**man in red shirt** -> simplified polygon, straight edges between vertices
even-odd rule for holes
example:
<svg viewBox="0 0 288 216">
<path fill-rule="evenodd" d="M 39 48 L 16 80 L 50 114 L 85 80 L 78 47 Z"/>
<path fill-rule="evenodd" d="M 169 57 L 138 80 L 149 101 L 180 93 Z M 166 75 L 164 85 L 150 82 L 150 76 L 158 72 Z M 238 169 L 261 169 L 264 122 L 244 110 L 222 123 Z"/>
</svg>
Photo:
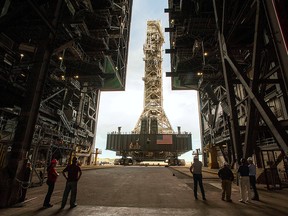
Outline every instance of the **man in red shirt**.
<svg viewBox="0 0 288 216">
<path fill-rule="evenodd" d="M 70 205 L 70 208 L 73 208 L 77 206 L 76 202 L 77 188 L 77 184 L 82 174 L 82 172 L 80 168 L 77 164 L 77 158 L 75 157 L 73 157 L 72 162 L 72 164 L 67 166 L 62 172 L 67 181 L 66 184 L 65 190 L 64 191 L 62 201 L 61 208 L 62 210 L 65 206 L 71 189 Z M 64 173 L 67 172 L 68 172 L 68 176 Z"/>
<path fill-rule="evenodd" d="M 47 179 L 46 183 L 48 186 L 48 191 L 45 198 L 43 206 L 45 208 L 49 208 L 53 206 L 53 205 L 50 204 L 51 195 L 52 195 L 57 178 L 59 175 L 56 170 L 55 168 L 57 164 L 57 160 L 55 159 L 53 159 L 47 169 L 48 178 Z"/>
</svg>

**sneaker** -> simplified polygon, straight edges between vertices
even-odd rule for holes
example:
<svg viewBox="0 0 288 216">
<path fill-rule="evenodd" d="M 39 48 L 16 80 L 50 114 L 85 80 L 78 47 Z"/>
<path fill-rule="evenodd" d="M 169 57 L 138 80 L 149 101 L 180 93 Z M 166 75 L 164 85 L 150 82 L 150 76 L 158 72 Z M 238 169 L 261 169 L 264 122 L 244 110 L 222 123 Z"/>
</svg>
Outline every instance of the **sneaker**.
<svg viewBox="0 0 288 216">
<path fill-rule="evenodd" d="M 230 200 L 227 200 L 227 202 L 232 202 L 232 199 L 228 199 Z"/>
<path fill-rule="evenodd" d="M 44 208 L 50 208 L 54 206 L 50 204 L 49 204 L 47 205 L 43 205 Z"/>
<path fill-rule="evenodd" d="M 248 200 L 245 201 L 246 204 L 251 202 Z"/>
<path fill-rule="evenodd" d="M 259 198 L 255 197 L 253 197 L 252 200 L 260 201 L 259 200 Z"/>
<path fill-rule="evenodd" d="M 238 201 L 244 203 L 244 200 L 241 199 Z"/>
<path fill-rule="evenodd" d="M 195 200 L 198 200 L 198 197 L 195 197 Z"/>
<path fill-rule="evenodd" d="M 203 200 L 206 201 L 206 199 L 207 198 L 203 197 Z"/>
<path fill-rule="evenodd" d="M 223 198 L 220 199 L 223 201 L 225 201 L 225 199 Z"/>
<path fill-rule="evenodd" d="M 77 204 L 73 204 L 75 205 L 70 205 L 70 208 L 73 208 L 77 206 Z"/>
</svg>

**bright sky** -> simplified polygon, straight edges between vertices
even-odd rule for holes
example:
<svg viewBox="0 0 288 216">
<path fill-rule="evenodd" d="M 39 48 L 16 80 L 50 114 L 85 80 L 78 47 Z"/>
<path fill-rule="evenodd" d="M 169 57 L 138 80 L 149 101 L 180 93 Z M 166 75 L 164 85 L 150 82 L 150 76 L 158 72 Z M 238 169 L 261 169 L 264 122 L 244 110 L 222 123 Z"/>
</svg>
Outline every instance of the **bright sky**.
<svg viewBox="0 0 288 216">
<path fill-rule="evenodd" d="M 128 60 L 127 76 L 126 81 L 126 90 L 121 92 L 101 92 L 99 116 L 97 125 L 96 144 L 96 148 L 102 149 L 102 155 L 99 155 L 99 158 L 116 158 L 116 153 L 112 151 L 106 150 L 106 140 L 107 134 L 113 131 L 117 131 L 118 126 L 122 127 L 122 132 L 131 132 L 134 128 L 143 110 L 144 94 L 144 83 L 141 78 L 144 77 L 143 45 L 145 42 L 147 26 L 146 25 L 147 20 L 161 20 L 163 31 L 164 33 L 164 28 L 169 26 L 168 22 L 168 14 L 164 12 L 164 8 L 168 8 L 168 0 L 134 0 L 133 3 L 131 27 Z M 165 42 L 163 46 L 163 62 L 162 66 L 163 76 L 163 102 L 165 112 L 175 132 L 177 131 L 177 126 L 181 126 L 181 132 L 187 131 L 192 133 L 192 146 L 193 150 L 201 147 L 200 139 L 199 118 L 197 92 L 192 90 L 186 91 L 171 91 L 171 78 L 166 77 L 166 72 L 170 72 L 170 55 L 165 53 L 165 49 L 169 49 L 169 34 L 165 32 Z M 192 162 L 192 153 L 191 151 L 179 157 Z"/>
</svg>

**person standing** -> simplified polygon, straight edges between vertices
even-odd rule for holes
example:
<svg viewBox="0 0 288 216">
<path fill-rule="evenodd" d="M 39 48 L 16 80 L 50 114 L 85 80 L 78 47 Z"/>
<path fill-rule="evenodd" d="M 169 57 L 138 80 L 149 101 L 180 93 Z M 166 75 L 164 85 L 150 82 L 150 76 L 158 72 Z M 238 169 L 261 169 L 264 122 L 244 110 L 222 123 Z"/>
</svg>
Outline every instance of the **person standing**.
<svg viewBox="0 0 288 216">
<path fill-rule="evenodd" d="M 22 188 L 21 191 L 21 195 L 19 201 L 20 202 L 24 202 L 25 200 L 26 195 L 28 187 L 29 187 L 30 183 L 30 177 L 32 169 L 31 168 L 31 163 L 27 160 L 29 159 L 25 159 L 26 165 L 24 172 L 23 181 L 21 188 Z"/>
<path fill-rule="evenodd" d="M 48 191 L 45 198 L 43 205 L 43 207 L 48 208 L 52 207 L 53 205 L 50 204 L 51 195 L 52 195 L 57 178 L 59 175 L 56 170 L 55 168 L 57 164 L 57 160 L 55 159 L 53 159 L 47 169 L 47 175 L 48 175 L 46 183 L 48 186 Z"/>
<path fill-rule="evenodd" d="M 225 194 L 226 196 L 226 201 L 228 202 L 232 202 L 231 197 L 231 192 L 232 182 L 234 179 L 234 175 L 229 167 L 229 164 L 226 162 L 224 162 L 224 166 L 218 171 L 218 175 L 222 182 L 222 199 L 224 202 L 225 198 Z"/>
<path fill-rule="evenodd" d="M 238 201 L 247 203 L 251 201 L 250 183 L 249 176 L 249 168 L 246 159 L 242 158 L 240 162 L 241 162 L 241 164 L 238 169 L 238 173 L 240 174 L 240 193 L 241 199 Z"/>
<path fill-rule="evenodd" d="M 75 157 L 73 157 L 72 162 L 72 164 L 67 166 L 62 172 L 67 181 L 66 184 L 65 190 L 64 190 L 61 207 L 62 210 L 65 206 L 70 192 L 71 190 L 70 203 L 70 208 L 73 208 L 77 206 L 76 202 L 77 188 L 77 184 L 82 174 L 82 173 L 81 169 L 77 163 L 77 158 Z M 65 172 L 69 173 L 68 174 L 68 176 L 66 176 Z"/>
<path fill-rule="evenodd" d="M 202 194 L 202 199 L 205 200 L 206 200 L 205 193 L 202 180 L 202 162 L 199 161 L 198 157 L 194 157 L 194 163 L 191 165 L 190 170 L 191 174 L 192 172 L 194 183 L 194 196 L 196 200 L 198 199 L 197 195 L 197 191 L 198 183 Z"/>
<path fill-rule="evenodd" d="M 249 170 L 249 176 L 250 184 L 253 190 L 254 194 L 254 197 L 253 195 L 252 200 L 256 200 L 259 201 L 259 197 L 258 192 L 256 186 L 256 166 L 253 162 L 253 160 L 250 156 L 247 160 L 248 160 L 249 166 L 248 164 Z"/>
</svg>

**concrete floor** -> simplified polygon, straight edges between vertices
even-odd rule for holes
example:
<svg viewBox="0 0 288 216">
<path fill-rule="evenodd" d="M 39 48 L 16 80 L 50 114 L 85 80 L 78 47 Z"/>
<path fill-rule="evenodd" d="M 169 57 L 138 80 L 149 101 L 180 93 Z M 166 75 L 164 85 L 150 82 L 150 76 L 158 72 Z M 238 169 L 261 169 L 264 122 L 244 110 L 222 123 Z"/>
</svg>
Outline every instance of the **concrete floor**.
<svg viewBox="0 0 288 216">
<path fill-rule="evenodd" d="M 67 205 L 65 209 L 60 210 L 60 204 L 65 183 L 64 178 L 60 176 L 55 187 L 51 202 L 54 206 L 49 209 L 43 209 L 42 206 L 47 189 L 46 185 L 29 189 L 27 193 L 27 201 L 23 207 L 14 208 L 0 209 L 0 216 L 28 215 L 26 216 L 59 215 L 87 215 L 91 216 L 95 215 L 100 216 L 117 215 L 146 215 L 152 216 L 173 215 L 186 216 L 201 215 L 210 216 L 215 215 L 220 216 L 233 215 L 238 216 L 251 215 L 255 216 L 262 215 L 281 216 L 288 215 L 288 189 L 273 191 L 269 191 L 262 186 L 258 186 L 261 202 L 255 201 L 248 204 L 239 203 L 239 191 L 237 185 L 233 185 L 233 190 L 232 195 L 233 203 L 229 203 L 221 200 L 220 180 L 212 173 L 204 173 L 204 186 L 206 193 L 207 201 L 202 201 L 199 193 L 199 200 L 194 200 L 193 193 L 193 181 L 190 175 L 187 167 L 177 167 L 176 169 L 161 167 L 124 167 L 120 166 L 115 168 L 88 170 L 83 171 L 83 175 L 78 184 L 77 207 L 72 209 Z"/>
</svg>

